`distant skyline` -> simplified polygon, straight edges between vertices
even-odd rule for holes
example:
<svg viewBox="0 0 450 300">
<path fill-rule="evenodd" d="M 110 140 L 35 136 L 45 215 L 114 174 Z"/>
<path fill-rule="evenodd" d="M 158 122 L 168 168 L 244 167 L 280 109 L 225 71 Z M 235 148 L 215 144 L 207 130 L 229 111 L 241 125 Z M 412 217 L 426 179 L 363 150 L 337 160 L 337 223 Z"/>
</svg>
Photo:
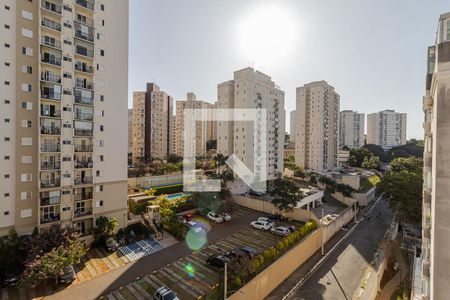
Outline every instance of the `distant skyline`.
<svg viewBox="0 0 450 300">
<path fill-rule="evenodd" d="M 255 0 L 199 0 L 181 1 L 130 0 L 129 98 L 127 106 L 132 107 L 132 91 L 145 90 L 145 82 L 155 82 L 176 100 L 185 99 L 187 92 L 193 91 L 201 101 L 215 102 L 217 98 L 217 84 L 232 78 L 234 71 L 251 66 L 269 75 L 285 91 L 286 131 L 289 131 L 289 112 L 295 109 L 295 88 L 312 81 L 325 80 L 335 87 L 341 98 L 341 110 L 349 109 L 368 114 L 386 109 L 391 109 L 408 114 L 408 138 L 423 139 L 423 128 L 422 97 L 425 92 L 426 49 L 434 43 L 438 15 L 450 11 L 449 3 L 427 3 L 418 0 L 408 1 L 395 1 L 383 0 L 371 2 L 352 0 L 335 1 Z"/>
</svg>

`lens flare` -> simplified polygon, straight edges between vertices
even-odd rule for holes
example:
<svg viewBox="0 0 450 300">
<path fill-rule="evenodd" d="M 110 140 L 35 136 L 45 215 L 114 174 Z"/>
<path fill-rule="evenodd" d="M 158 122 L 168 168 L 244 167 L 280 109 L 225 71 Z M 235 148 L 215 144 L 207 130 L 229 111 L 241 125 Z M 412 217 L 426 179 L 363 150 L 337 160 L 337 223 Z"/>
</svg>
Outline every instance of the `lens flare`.
<svg viewBox="0 0 450 300">
<path fill-rule="evenodd" d="M 202 227 L 198 227 L 196 226 L 191 228 L 190 228 L 186 236 L 186 242 L 189 248 L 195 251 L 197 251 L 201 249 L 206 245 L 207 241 L 206 231 Z"/>
<path fill-rule="evenodd" d="M 193 265 L 189 263 L 184 267 L 186 268 L 184 268 L 187 273 L 189 277 L 195 277 L 195 269 Z"/>
</svg>

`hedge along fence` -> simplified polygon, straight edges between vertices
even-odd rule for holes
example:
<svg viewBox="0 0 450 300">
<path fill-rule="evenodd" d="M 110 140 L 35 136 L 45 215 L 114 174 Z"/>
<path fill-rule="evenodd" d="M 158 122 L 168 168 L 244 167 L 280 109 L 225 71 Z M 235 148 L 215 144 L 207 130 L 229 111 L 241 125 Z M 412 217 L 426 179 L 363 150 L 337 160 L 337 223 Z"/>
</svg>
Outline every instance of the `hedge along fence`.
<svg viewBox="0 0 450 300">
<path fill-rule="evenodd" d="M 312 232 L 317 229 L 318 226 L 316 221 L 310 220 L 290 235 L 285 237 L 274 246 L 269 248 L 250 261 L 250 272 L 248 272 L 248 268 L 242 268 L 246 269 L 239 275 L 229 278 L 229 285 L 232 290 L 240 288 L 243 283 L 247 282 L 264 270 L 277 260 Z"/>
<path fill-rule="evenodd" d="M 155 191 L 155 196 L 161 195 L 164 194 L 169 194 L 181 192 L 183 191 L 183 184 L 176 184 L 174 185 L 162 186 L 153 188 Z"/>
</svg>

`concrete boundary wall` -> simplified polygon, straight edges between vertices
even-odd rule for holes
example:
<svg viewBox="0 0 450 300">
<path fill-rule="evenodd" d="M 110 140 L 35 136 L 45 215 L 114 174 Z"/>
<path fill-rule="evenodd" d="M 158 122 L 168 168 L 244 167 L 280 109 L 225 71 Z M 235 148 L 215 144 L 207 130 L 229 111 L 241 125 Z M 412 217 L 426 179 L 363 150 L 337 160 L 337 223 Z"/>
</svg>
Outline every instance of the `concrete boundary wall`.
<svg viewBox="0 0 450 300">
<path fill-rule="evenodd" d="M 233 195 L 233 199 L 236 204 L 255 210 L 271 214 L 281 214 L 288 218 L 303 222 L 307 222 L 307 221 L 312 219 L 318 221 L 319 221 L 315 214 L 306 210 L 298 208 L 294 208 L 291 212 L 284 213 L 280 211 L 271 203 L 267 201 L 261 200 L 254 198 L 247 197 L 239 195 Z"/>
<path fill-rule="evenodd" d="M 322 236 L 322 228 L 318 228 L 304 239 L 296 246 L 290 250 L 244 286 L 228 298 L 230 300 L 238 300 L 263 299 L 268 295 L 300 266 L 315 253 L 321 248 Z"/>
<path fill-rule="evenodd" d="M 128 188 L 134 188 L 141 187 L 139 188 L 149 187 L 153 187 L 169 185 L 183 183 L 183 174 L 181 173 L 177 173 L 173 174 L 157 176 L 139 177 L 132 178 L 128 178 Z"/>
<path fill-rule="evenodd" d="M 375 192 L 376 188 L 374 187 L 365 193 L 353 193 L 353 197 L 357 200 L 358 200 L 359 206 L 364 207 L 370 205 L 368 204 L 375 200 Z"/>
<path fill-rule="evenodd" d="M 349 207 L 341 213 L 338 218 L 337 218 L 330 223 L 325 226 L 324 225 L 324 230 L 323 234 L 325 243 L 330 239 L 347 224 L 351 222 L 354 217 L 355 213 L 355 212 L 352 207 Z"/>
</svg>

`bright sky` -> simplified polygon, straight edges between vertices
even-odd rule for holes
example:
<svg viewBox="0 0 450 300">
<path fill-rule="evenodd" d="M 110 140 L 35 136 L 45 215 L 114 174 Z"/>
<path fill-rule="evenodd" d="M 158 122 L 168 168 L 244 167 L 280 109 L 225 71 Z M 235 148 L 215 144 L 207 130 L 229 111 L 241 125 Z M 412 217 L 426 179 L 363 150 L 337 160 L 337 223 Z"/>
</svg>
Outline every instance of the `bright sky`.
<svg viewBox="0 0 450 300">
<path fill-rule="evenodd" d="M 276 1 L 258 0 L 130 0 L 129 108 L 132 106 L 132 91 L 145 89 L 145 82 L 155 82 L 176 100 L 185 99 L 186 92 L 191 91 L 196 93 L 198 99 L 214 102 L 217 97 L 217 83 L 232 79 L 233 71 L 252 65 L 257 69 L 267 74 L 285 91 L 286 125 L 289 132 L 289 112 L 295 108 L 295 88 L 311 81 L 324 80 L 333 85 L 341 96 L 341 109 L 351 109 L 366 113 L 389 109 L 408 113 L 408 138 L 423 138 L 422 121 L 422 97 L 424 93 L 426 48 L 433 43 L 439 14 L 450 11 L 449 1 L 437 0 L 382 0 L 372 1 L 350 0 L 280 0 Z"/>
</svg>

